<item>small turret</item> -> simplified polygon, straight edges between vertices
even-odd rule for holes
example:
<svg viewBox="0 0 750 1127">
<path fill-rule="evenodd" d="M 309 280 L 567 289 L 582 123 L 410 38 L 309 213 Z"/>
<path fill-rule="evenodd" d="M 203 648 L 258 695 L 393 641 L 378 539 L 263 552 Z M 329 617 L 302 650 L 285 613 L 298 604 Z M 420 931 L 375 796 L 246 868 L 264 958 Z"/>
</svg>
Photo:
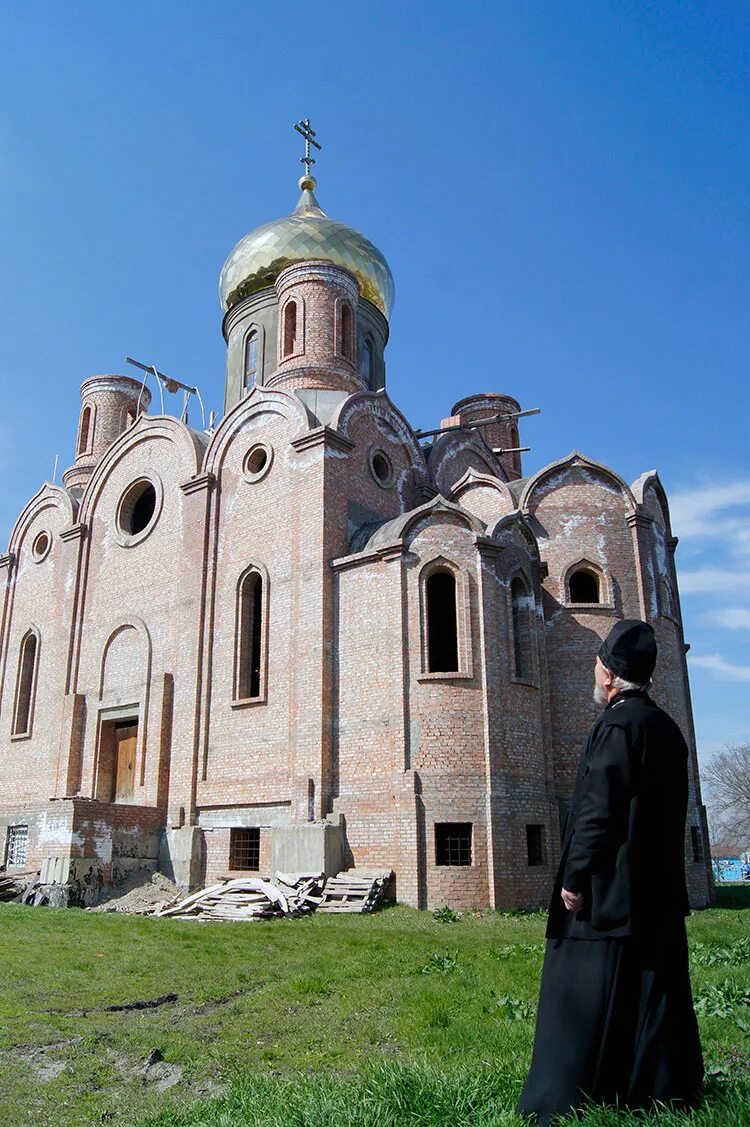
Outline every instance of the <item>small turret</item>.
<svg viewBox="0 0 750 1127">
<path fill-rule="evenodd" d="M 74 464 L 63 473 L 63 483 L 66 488 L 81 490 L 85 487 L 98 461 L 119 435 L 135 422 L 138 415 L 147 409 L 151 399 L 151 392 L 137 380 L 122 375 L 97 375 L 85 380 L 80 387 L 82 403 L 76 445 L 76 456 Z"/>
<path fill-rule="evenodd" d="M 443 426 L 470 423 L 498 415 L 513 416 L 518 414 L 521 409 L 520 404 L 511 396 L 494 393 L 486 393 L 471 396 L 463 399 L 453 406 L 450 419 L 443 420 Z M 499 460 L 507 472 L 509 481 L 522 478 L 521 452 L 509 453 L 519 448 L 519 439 L 517 418 L 510 417 L 483 426 L 477 430 L 484 438 L 487 443 L 499 456 Z"/>
</svg>

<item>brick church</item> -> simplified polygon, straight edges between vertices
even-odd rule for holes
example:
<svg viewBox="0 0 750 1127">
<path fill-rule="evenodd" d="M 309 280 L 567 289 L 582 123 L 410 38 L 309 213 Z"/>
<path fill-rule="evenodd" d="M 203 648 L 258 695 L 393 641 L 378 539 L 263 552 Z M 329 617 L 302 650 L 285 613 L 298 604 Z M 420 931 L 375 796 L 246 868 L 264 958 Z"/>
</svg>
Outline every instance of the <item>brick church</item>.
<svg viewBox="0 0 750 1127">
<path fill-rule="evenodd" d="M 653 694 L 679 722 L 690 747 L 691 794 L 686 832 L 687 868 L 693 903 L 704 906 L 710 897 L 706 823 L 701 798 L 668 503 L 656 472 L 629 483 L 576 451 L 524 477 L 518 436 L 519 403 L 506 393 L 470 393 L 453 406 L 436 435 L 416 433 L 386 390 L 385 354 L 394 289 L 388 262 L 367 238 L 321 211 L 308 165 L 295 211 L 244 236 L 227 258 L 219 279 L 227 363 L 224 416 L 206 431 L 150 408 L 151 392 L 139 378 L 99 374 L 83 381 L 74 461 L 58 485 L 46 483 L 22 509 L 0 565 L 0 860 L 10 868 L 36 865 L 49 883 L 106 882 L 156 867 L 191 888 L 222 874 L 359 867 L 393 868 L 398 900 L 418 907 L 505 908 L 546 904 L 559 851 L 560 828 L 585 733 L 594 719 L 593 662 L 600 641 L 619 617 L 640 617 L 653 623 L 660 647 Z"/>
</svg>

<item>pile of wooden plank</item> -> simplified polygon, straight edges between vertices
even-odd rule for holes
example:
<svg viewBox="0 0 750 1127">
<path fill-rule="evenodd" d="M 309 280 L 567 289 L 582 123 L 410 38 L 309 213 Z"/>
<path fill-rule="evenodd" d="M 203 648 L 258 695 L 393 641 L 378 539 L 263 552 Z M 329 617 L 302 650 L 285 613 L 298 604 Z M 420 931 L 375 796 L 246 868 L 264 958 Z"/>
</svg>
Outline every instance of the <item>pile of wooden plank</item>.
<svg viewBox="0 0 750 1127">
<path fill-rule="evenodd" d="M 286 898 L 289 906 L 290 914 L 299 915 L 308 914 L 316 909 L 321 901 L 325 880 L 323 873 L 304 873 L 290 874 L 277 871 L 275 883 Z"/>
<path fill-rule="evenodd" d="M 283 893 L 271 883 L 257 878 L 237 878 L 232 880 L 224 881 L 192 894 L 173 905 L 156 910 L 155 914 L 161 917 L 172 917 L 177 919 L 222 920 L 246 920 L 270 918 L 289 914 L 289 906 Z"/>
<path fill-rule="evenodd" d="M 339 874 L 326 880 L 322 896 L 317 911 L 343 913 L 360 913 L 371 912 L 382 898 L 391 876 L 390 872 L 376 872 L 351 870 Z"/>
<path fill-rule="evenodd" d="M 34 869 L 19 869 L 10 874 L 6 871 L 0 874 L 0 901 L 9 901 L 18 899 L 20 903 L 29 886 L 37 884 L 38 870 Z"/>
<path fill-rule="evenodd" d="M 152 914 L 182 920 L 219 920 L 232 921 L 266 919 L 281 916 L 301 916 L 316 910 L 331 912 L 371 912 L 381 898 L 390 878 L 391 873 L 353 870 L 327 879 L 320 873 L 292 874 L 277 872 L 275 882 L 249 877 L 231 879 L 226 878 L 209 887 L 155 909 Z"/>
</svg>

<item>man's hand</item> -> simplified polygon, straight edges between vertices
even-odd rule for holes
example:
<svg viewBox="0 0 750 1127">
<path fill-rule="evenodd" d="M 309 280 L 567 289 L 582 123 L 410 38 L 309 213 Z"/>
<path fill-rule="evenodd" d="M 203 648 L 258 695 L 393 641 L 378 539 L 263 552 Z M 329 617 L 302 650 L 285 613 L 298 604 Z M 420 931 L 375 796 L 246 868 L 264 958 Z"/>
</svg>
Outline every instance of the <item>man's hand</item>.
<svg viewBox="0 0 750 1127">
<path fill-rule="evenodd" d="M 563 888 L 561 892 L 561 896 L 567 910 L 572 911 L 578 911 L 583 907 L 584 899 L 583 895 L 581 894 L 574 893 Z"/>
</svg>

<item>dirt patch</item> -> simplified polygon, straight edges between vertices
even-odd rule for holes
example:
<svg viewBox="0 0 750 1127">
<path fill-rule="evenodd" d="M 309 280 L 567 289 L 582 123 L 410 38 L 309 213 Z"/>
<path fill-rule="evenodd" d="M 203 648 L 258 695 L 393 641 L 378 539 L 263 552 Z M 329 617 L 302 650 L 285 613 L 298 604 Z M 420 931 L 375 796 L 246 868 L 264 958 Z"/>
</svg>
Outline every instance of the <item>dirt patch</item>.
<svg viewBox="0 0 750 1127">
<path fill-rule="evenodd" d="M 151 874 L 138 873 L 122 884 L 103 888 L 99 903 L 87 910 L 94 912 L 120 912 L 130 914 L 139 914 L 148 913 L 158 906 L 162 906 L 177 898 L 183 890 L 158 871 Z"/>
<path fill-rule="evenodd" d="M 2 1055 L 10 1065 L 24 1065 L 30 1068 L 39 1083 L 48 1083 L 60 1075 L 65 1068 L 67 1061 L 56 1055 L 68 1049 L 81 1041 L 82 1037 L 76 1037 L 40 1046 L 21 1045 L 13 1048 Z"/>
</svg>

